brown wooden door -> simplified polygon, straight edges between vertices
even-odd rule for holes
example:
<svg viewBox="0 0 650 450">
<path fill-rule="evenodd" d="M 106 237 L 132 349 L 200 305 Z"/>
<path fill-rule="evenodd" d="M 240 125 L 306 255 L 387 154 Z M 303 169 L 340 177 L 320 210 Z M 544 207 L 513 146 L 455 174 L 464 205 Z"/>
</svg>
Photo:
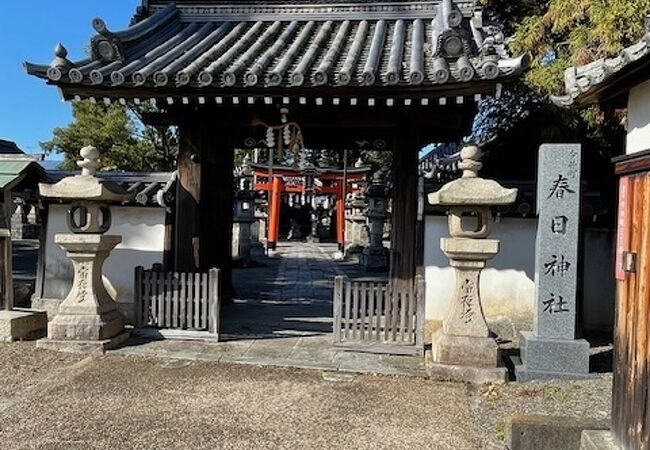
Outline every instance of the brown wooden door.
<svg viewBox="0 0 650 450">
<path fill-rule="evenodd" d="M 613 433 L 616 441 L 621 448 L 627 450 L 650 450 L 650 382 L 649 324 L 650 306 L 650 173 L 645 173 L 622 177 L 619 184 L 619 222 L 616 265 L 617 291 L 614 362 L 614 384 L 612 418 Z"/>
</svg>

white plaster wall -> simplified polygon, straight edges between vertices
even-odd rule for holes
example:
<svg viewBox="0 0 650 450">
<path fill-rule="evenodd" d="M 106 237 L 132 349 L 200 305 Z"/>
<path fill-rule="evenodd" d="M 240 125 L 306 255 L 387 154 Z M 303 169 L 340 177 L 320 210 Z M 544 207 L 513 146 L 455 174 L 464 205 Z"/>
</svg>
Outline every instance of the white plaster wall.
<svg viewBox="0 0 650 450">
<path fill-rule="evenodd" d="M 634 153 L 650 149 L 650 80 L 636 86 L 630 90 L 628 101 L 627 135 L 626 150 L 627 154 Z"/>
<path fill-rule="evenodd" d="M 492 237 L 501 240 L 501 252 L 488 265 L 481 277 L 481 292 L 487 320 L 505 317 L 516 323 L 527 324 L 532 322 L 535 294 L 534 287 L 536 219 L 525 219 L 505 218 L 494 224 Z M 613 247 L 614 231 L 605 229 L 585 229 L 583 233 L 582 263 L 583 267 L 582 286 L 582 310 L 580 320 L 584 330 L 611 330 L 614 318 L 615 285 L 613 273 L 614 261 Z M 448 260 L 440 249 L 439 239 L 448 235 L 447 218 L 438 216 L 427 216 L 425 234 L 425 257 L 427 289 L 426 294 L 426 320 L 443 320 L 455 283 L 453 270 L 448 267 Z"/>
<path fill-rule="evenodd" d="M 503 218 L 498 222 L 493 224 L 493 232 L 491 237 L 501 240 L 501 251 L 493 260 L 488 262 L 487 268 L 482 272 L 480 286 L 485 313 L 488 319 L 500 316 L 506 316 L 514 321 L 531 321 L 534 302 L 534 256 L 536 220 L 528 219 Z M 440 249 L 440 238 L 448 235 L 447 217 L 427 215 L 425 227 L 425 246 L 424 253 L 427 289 L 426 294 L 426 320 L 442 320 L 447 310 L 450 298 L 453 292 L 455 279 L 453 270 L 449 266 L 449 261 Z"/>
<path fill-rule="evenodd" d="M 143 207 L 112 207 L 112 222 L 107 234 L 122 235 L 122 241 L 111 254 L 104 265 L 104 282 L 109 292 L 120 304 L 120 308 L 128 317 L 132 317 L 134 268 L 141 265 L 148 269 L 154 263 L 161 263 L 163 258 L 165 213 L 163 208 Z M 54 235 L 60 233 L 68 233 L 66 218 L 67 205 L 51 204 L 49 210 L 45 251 L 44 297 L 63 299 L 69 290 L 72 282 L 72 266 L 64 251 L 54 241 Z"/>
<path fill-rule="evenodd" d="M 584 231 L 583 264 L 582 294 L 583 298 L 582 326 L 586 330 L 612 330 L 614 321 L 615 289 L 616 289 L 614 272 L 615 262 L 615 247 L 614 243 L 615 235 L 614 230 L 600 229 L 588 229 Z"/>
</svg>

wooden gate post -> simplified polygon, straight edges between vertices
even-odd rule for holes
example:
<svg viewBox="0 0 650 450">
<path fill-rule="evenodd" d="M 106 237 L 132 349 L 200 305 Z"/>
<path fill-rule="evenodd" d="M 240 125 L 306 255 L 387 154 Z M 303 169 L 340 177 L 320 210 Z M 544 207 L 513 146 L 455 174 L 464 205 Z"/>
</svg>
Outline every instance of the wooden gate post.
<svg viewBox="0 0 650 450">
<path fill-rule="evenodd" d="M 417 319 L 415 334 L 415 343 L 417 348 L 424 348 L 424 337 L 425 317 L 426 295 L 426 284 L 424 276 L 418 274 L 415 279 L 416 297 L 416 309 Z"/>
<path fill-rule="evenodd" d="M 143 321 L 143 309 L 142 294 L 143 284 L 144 266 L 138 266 L 135 268 L 134 285 L 134 305 L 135 311 L 134 318 L 135 322 L 134 324 L 136 328 L 141 328 Z"/>
<path fill-rule="evenodd" d="M 334 297 L 333 301 L 334 305 L 334 312 L 333 314 L 334 318 L 333 325 L 334 341 L 338 343 L 341 339 L 341 329 L 342 311 L 343 289 L 344 276 L 336 276 L 334 284 Z"/>
<path fill-rule="evenodd" d="M 209 332 L 214 335 L 218 340 L 220 324 L 220 279 L 219 281 L 220 273 L 219 269 L 213 268 L 209 272 L 209 298 L 208 303 L 209 315 L 208 322 Z"/>
</svg>

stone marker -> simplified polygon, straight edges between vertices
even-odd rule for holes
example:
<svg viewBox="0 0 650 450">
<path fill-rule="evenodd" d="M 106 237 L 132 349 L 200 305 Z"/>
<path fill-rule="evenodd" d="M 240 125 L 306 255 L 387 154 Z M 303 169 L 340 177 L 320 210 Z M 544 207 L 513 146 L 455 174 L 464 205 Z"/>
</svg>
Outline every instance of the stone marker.
<svg viewBox="0 0 650 450">
<path fill-rule="evenodd" d="M 546 144 L 541 146 L 539 153 L 537 201 L 539 215 L 536 244 L 536 307 L 534 313 L 534 328 L 532 332 L 522 332 L 520 341 L 521 363 L 515 361 L 516 376 L 518 380 L 557 378 L 583 378 L 589 376 L 589 342 L 575 339 L 579 228 L 580 213 L 581 149 L 580 144 Z"/>
<path fill-rule="evenodd" d="M 432 337 L 431 361 L 428 365 L 430 375 L 436 377 L 450 377 L 471 382 L 478 380 L 505 382 L 507 371 L 501 364 L 498 345 L 489 329 L 482 309 L 480 291 L 480 275 L 488 260 L 496 256 L 499 250 L 499 240 L 489 239 L 492 223 L 491 206 L 502 206 L 512 204 L 516 200 L 517 190 L 504 188 L 495 181 L 479 178 L 477 173 L 482 166 L 480 162 L 481 150 L 477 146 L 469 145 L 462 149 L 460 167 L 463 171 L 463 177 L 444 185 L 438 192 L 430 194 L 429 201 L 432 205 L 449 207 L 449 229 L 451 238 L 441 238 L 441 249 L 449 258 L 456 275 L 455 290 L 442 326 Z M 449 366 L 469 367 L 466 371 L 450 370 Z"/>
<path fill-rule="evenodd" d="M 618 446 L 615 442 L 611 431 L 605 430 L 586 430 L 582 432 L 579 450 L 625 450 Z"/>
<path fill-rule="evenodd" d="M 509 450 L 578 450 L 583 430 L 603 430 L 609 428 L 609 421 L 604 419 L 562 416 L 530 415 L 515 415 L 506 418 L 505 442 Z"/>
<path fill-rule="evenodd" d="M 74 278 L 70 292 L 60 305 L 58 314 L 48 325 L 48 338 L 37 341 L 38 347 L 63 351 L 102 353 L 123 343 L 129 336 L 124 330 L 124 318 L 119 311 L 116 303 L 107 292 L 102 281 L 102 267 L 111 250 L 121 242 L 121 236 L 105 235 L 111 224 L 111 213 L 108 203 L 128 201 L 132 196 L 119 187 L 94 176 L 98 166 L 99 151 L 92 147 L 86 147 L 80 151 L 83 158 L 78 164 L 82 169 L 82 174 L 65 178 L 54 185 L 40 184 L 39 188 L 41 197 L 73 201 L 68 210 L 68 226 L 73 234 L 56 234 L 55 240 L 67 253 L 73 264 Z"/>
</svg>

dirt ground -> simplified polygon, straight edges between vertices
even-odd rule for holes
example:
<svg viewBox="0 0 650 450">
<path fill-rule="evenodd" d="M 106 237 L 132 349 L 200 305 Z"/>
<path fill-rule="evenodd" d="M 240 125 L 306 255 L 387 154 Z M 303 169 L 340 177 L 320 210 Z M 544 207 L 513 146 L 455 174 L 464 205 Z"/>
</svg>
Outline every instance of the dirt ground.
<svg viewBox="0 0 650 450">
<path fill-rule="evenodd" d="M 79 449 L 358 449 L 443 449 L 466 450 L 503 448 L 503 418 L 517 412 L 548 412 L 604 418 L 609 414 L 610 374 L 591 381 L 472 387 L 463 384 L 438 382 L 412 377 L 348 376 L 311 371 L 130 356 L 83 357 L 38 350 L 32 343 L 0 344 L 0 448 L 4 450 Z"/>
</svg>

